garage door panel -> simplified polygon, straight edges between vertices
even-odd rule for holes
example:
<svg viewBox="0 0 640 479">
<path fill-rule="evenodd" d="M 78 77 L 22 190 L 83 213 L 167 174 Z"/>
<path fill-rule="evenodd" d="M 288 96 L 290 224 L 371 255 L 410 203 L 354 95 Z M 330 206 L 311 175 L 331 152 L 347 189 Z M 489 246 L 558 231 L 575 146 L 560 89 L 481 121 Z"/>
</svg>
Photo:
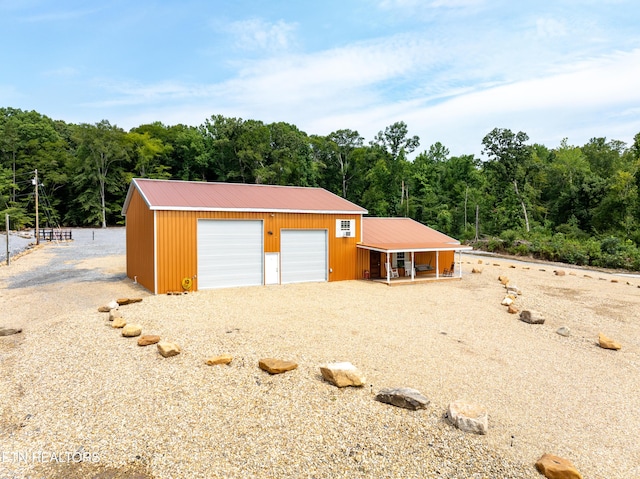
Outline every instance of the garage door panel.
<svg viewBox="0 0 640 479">
<path fill-rule="evenodd" d="M 281 230 L 281 267 L 282 283 L 315 282 L 327 281 L 327 230 Z"/>
<path fill-rule="evenodd" d="M 198 220 L 198 289 L 209 289 L 239 286 L 263 285 L 263 227 L 261 221 L 249 220 Z"/>
</svg>

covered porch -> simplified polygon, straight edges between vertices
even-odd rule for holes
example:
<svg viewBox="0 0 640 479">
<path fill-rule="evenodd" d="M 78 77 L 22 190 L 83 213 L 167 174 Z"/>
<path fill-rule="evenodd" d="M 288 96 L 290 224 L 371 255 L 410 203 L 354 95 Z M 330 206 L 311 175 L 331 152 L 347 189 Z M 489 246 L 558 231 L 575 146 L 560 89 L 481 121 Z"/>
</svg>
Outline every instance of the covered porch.
<svg viewBox="0 0 640 479">
<path fill-rule="evenodd" d="M 428 281 L 461 278 L 461 251 L 471 251 L 471 247 L 461 245 L 459 241 L 408 218 L 363 218 L 363 240 L 358 246 L 358 267 L 363 278 L 395 285 Z"/>
</svg>

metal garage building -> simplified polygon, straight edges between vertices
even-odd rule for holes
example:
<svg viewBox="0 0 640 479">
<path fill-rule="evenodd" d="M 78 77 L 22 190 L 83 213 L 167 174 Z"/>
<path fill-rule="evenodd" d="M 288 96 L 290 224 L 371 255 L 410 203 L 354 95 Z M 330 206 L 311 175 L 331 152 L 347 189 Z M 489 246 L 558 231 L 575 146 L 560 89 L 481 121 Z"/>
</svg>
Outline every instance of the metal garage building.
<svg viewBox="0 0 640 479">
<path fill-rule="evenodd" d="M 156 294 L 174 291 L 221 288 L 226 287 L 356 279 L 362 277 L 356 265 L 357 245 L 362 239 L 362 217 L 367 210 L 323 189 L 281 186 L 133 179 L 122 212 L 126 219 L 127 275 Z"/>
</svg>

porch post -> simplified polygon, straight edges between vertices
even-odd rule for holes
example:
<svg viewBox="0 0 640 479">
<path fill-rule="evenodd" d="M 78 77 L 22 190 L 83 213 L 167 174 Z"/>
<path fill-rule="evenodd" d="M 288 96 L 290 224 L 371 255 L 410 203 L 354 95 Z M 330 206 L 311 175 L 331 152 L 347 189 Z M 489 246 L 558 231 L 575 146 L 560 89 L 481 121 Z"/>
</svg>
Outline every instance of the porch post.
<svg viewBox="0 0 640 479">
<path fill-rule="evenodd" d="M 391 264 L 389 260 L 389 254 L 387 253 L 385 253 L 385 261 L 386 277 L 387 283 L 390 283 L 390 268 Z"/>
<path fill-rule="evenodd" d="M 459 278 L 462 278 L 462 251 L 460 250 L 458 251 L 459 259 Z"/>
<path fill-rule="evenodd" d="M 411 251 L 411 281 L 414 281 L 415 279 L 415 252 L 413 251 Z"/>
<path fill-rule="evenodd" d="M 440 278 L 439 277 L 439 252 L 440 251 L 436 250 L 436 279 Z"/>
</svg>

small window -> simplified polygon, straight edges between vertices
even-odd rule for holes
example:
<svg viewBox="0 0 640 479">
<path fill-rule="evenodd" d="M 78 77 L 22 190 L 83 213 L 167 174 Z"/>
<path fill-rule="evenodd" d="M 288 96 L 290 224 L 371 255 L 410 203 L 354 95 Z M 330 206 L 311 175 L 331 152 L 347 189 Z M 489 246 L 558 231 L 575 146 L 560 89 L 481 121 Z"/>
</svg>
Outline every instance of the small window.
<svg viewBox="0 0 640 479">
<path fill-rule="evenodd" d="M 393 267 L 404 268 L 405 252 L 400 252 L 393 254 L 392 259 Z"/>
<path fill-rule="evenodd" d="M 355 236 L 355 220 L 336 220 L 336 237 L 351 237 Z"/>
</svg>

